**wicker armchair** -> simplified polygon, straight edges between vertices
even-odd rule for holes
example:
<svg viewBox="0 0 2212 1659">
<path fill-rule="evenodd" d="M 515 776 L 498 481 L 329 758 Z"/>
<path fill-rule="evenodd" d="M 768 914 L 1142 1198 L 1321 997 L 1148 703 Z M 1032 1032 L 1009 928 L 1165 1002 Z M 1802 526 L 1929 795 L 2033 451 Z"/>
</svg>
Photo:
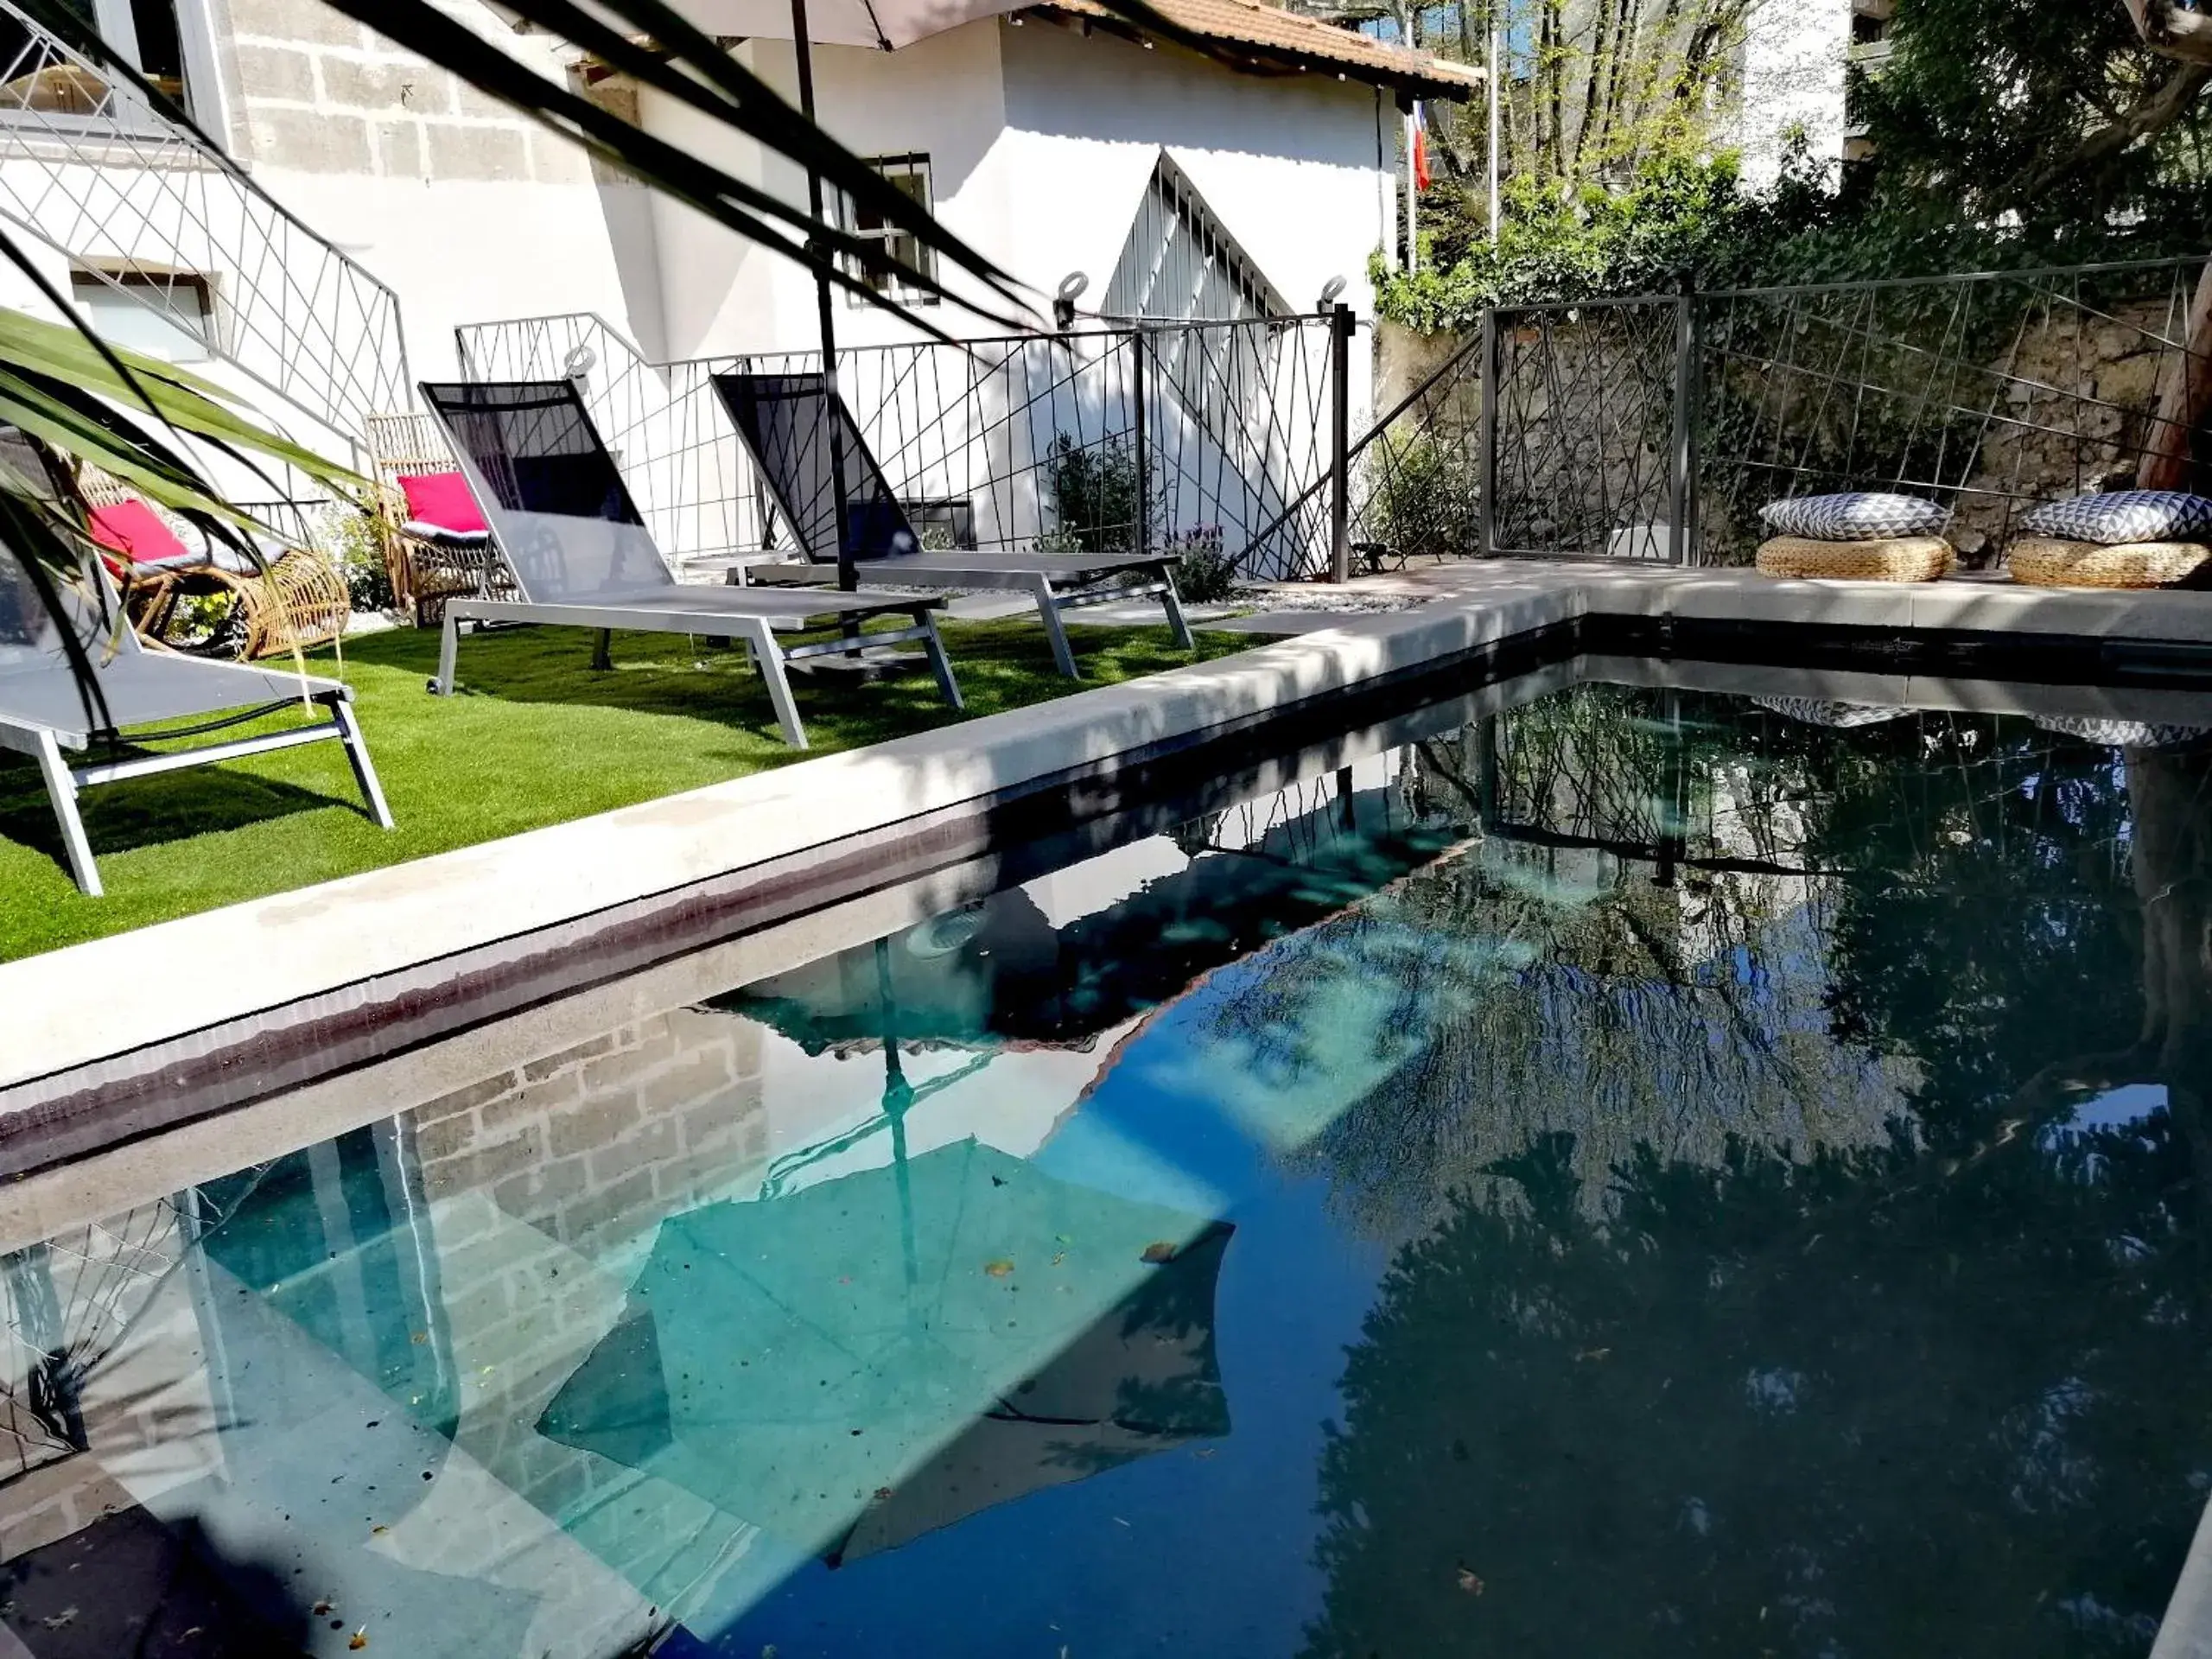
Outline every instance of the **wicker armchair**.
<svg viewBox="0 0 2212 1659">
<path fill-rule="evenodd" d="M 458 465 L 436 423 L 426 414 L 372 415 L 367 420 L 367 436 L 377 485 L 378 518 L 396 605 L 413 611 L 418 626 L 435 626 L 442 623 L 445 601 L 458 595 L 494 601 L 515 597 L 516 587 L 496 547 L 461 545 L 410 533 L 407 504 L 400 480 L 456 471 Z"/>
<path fill-rule="evenodd" d="M 204 545 L 204 556 L 187 564 L 167 561 L 150 568 L 118 560 L 116 575 L 133 629 L 143 639 L 169 649 L 201 657 L 252 659 L 324 645 L 343 635 L 351 614 L 350 594 L 337 568 L 307 545 L 302 526 L 295 525 L 288 544 L 259 569 L 213 545 Z M 93 509 L 137 499 L 126 484 L 87 467 L 79 475 L 79 490 Z"/>
</svg>

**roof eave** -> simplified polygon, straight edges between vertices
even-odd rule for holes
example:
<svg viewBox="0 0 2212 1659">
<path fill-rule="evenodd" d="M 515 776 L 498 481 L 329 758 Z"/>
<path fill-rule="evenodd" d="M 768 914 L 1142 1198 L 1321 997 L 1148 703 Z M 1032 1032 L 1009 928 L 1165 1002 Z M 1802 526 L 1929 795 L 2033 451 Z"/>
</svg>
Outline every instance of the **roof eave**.
<svg viewBox="0 0 2212 1659">
<path fill-rule="evenodd" d="M 1484 71 L 1473 66 L 1454 66 L 1451 74 L 1427 72 L 1418 60 L 1400 66 L 1325 57 L 1274 44 L 1263 44 L 1230 36 L 1206 36 L 1214 49 L 1206 54 L 1240 72 L 1315 74 L 1372 86 L 1400 94 L 1401 99 L 1419 98 L 1439 101 L 1465 100 L 1482 91 Z M 1153 33 L 1117 16 L 1103 16 L 1087 7 L 1065 6 L 1047 1 L 1024 9 L 1026 13 L 1071 19 L 1129 40 L 1144 41 Z M 1161 35 L 1173 45 L 1183 42 Z"/>
</svg>

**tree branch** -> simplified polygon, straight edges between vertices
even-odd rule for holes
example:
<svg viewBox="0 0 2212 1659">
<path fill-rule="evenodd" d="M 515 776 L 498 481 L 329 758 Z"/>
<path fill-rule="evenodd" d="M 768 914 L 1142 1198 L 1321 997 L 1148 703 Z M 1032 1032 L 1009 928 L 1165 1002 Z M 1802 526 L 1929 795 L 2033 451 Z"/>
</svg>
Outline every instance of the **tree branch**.
<svg viewBox="0 0 2212 1659">
<path fill-rule="evenodd" d="M 2164 80 L 2104 126 L 2087 135 L 2071 152 L 2040 168 L 2024 180 L 2018 192 L 2023 199 L 2038 194 L 2065 179 L 2101 167 L 2144 138 L 2157 134 L 2182 118 L 2212 79 L 2212 61 L 2191 62 L 2177 65 Z"/>
<path fill-rule="evenodd" d="M 2174 0 L 2123 0 L 2139 35 L 2151 48 L 2165 55 L 2193 62 L 2212 64 L 2212 14 L 2183 8 Z"/>
</svg>

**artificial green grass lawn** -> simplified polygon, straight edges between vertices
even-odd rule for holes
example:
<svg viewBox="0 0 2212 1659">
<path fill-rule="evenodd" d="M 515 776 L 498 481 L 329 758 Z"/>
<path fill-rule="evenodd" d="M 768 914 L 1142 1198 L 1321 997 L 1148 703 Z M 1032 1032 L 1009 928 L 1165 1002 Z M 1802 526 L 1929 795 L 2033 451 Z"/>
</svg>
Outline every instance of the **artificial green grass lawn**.
<svg viewBox="0 0 2212 1659">
<path fill-rule="evenodd" d="M 464 639 L 458 696 L 439 700 L 424 690 L 439 643 L 435 631 L 391 631 L 349 642 L 342 660 L 397 829 L 385 833 L 366 818 L 341 747 L 334 741 L 96 788 L 82 795 L 84 817 L 108 896 L 87 899 L 68 878 L 57 829 L 35 766 L 0 754 L 0 961 L 645 801 L 805 758 L 783 745 L 765 690 L 739 651 L 709 648 L 678 635 L 617 633 L 611 673 L 590 670 L 591 634 L 582 630 L 521 628 Z M 1202 632 L 1196 658 L 1176 648 L 1165 627 L 1070 629 L 1084 685 L 1058 677 L 1035 620 L 943 625 L 968 710 L 958 715 L 943 704 L 925 669 L 865 685 L 795 683 L 813 755 L 842 750 L 1229 653 L 1249 642 Z M 312 653 L 310 671 L 337 676 L 332 652 Z M 270 720 L 298 722 L 296 710 Z"/>
</svg>

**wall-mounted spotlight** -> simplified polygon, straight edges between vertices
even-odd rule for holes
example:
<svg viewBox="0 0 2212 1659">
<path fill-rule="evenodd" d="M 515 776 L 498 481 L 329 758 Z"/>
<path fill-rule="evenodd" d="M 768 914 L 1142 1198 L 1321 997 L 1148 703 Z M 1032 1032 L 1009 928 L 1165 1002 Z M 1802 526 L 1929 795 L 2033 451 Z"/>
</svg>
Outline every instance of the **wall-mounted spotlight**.
<svg viewBox="0 0 2212 1659">
<path fill-rule="evenodd" d="M 1317 305 L 1317 311 L 1325 313 L 1331 310 L 1348 286 L 1346 279 L 1341 274 L 1331 277 L 1325 282 L 1321 290 Z"/>
<path fill-rule="evenodd" d="M 595 350 L 587 344 L 578 344 L 569 352 L 563 362 L 563 373 L 565 378 L 574 380 L 583 380 L 596 365 L 599 359 Z"/>
<path fill-rule="evenodd" d="M 1058 285 L 1053 302 L 1053 311 L 1057 326 L 1062 332 L 1071 328 L 1074 322 L 1077 302 L 1088 288 L 1088 277 L 1080 270 L 1069 273 Z"/>
</svg>

